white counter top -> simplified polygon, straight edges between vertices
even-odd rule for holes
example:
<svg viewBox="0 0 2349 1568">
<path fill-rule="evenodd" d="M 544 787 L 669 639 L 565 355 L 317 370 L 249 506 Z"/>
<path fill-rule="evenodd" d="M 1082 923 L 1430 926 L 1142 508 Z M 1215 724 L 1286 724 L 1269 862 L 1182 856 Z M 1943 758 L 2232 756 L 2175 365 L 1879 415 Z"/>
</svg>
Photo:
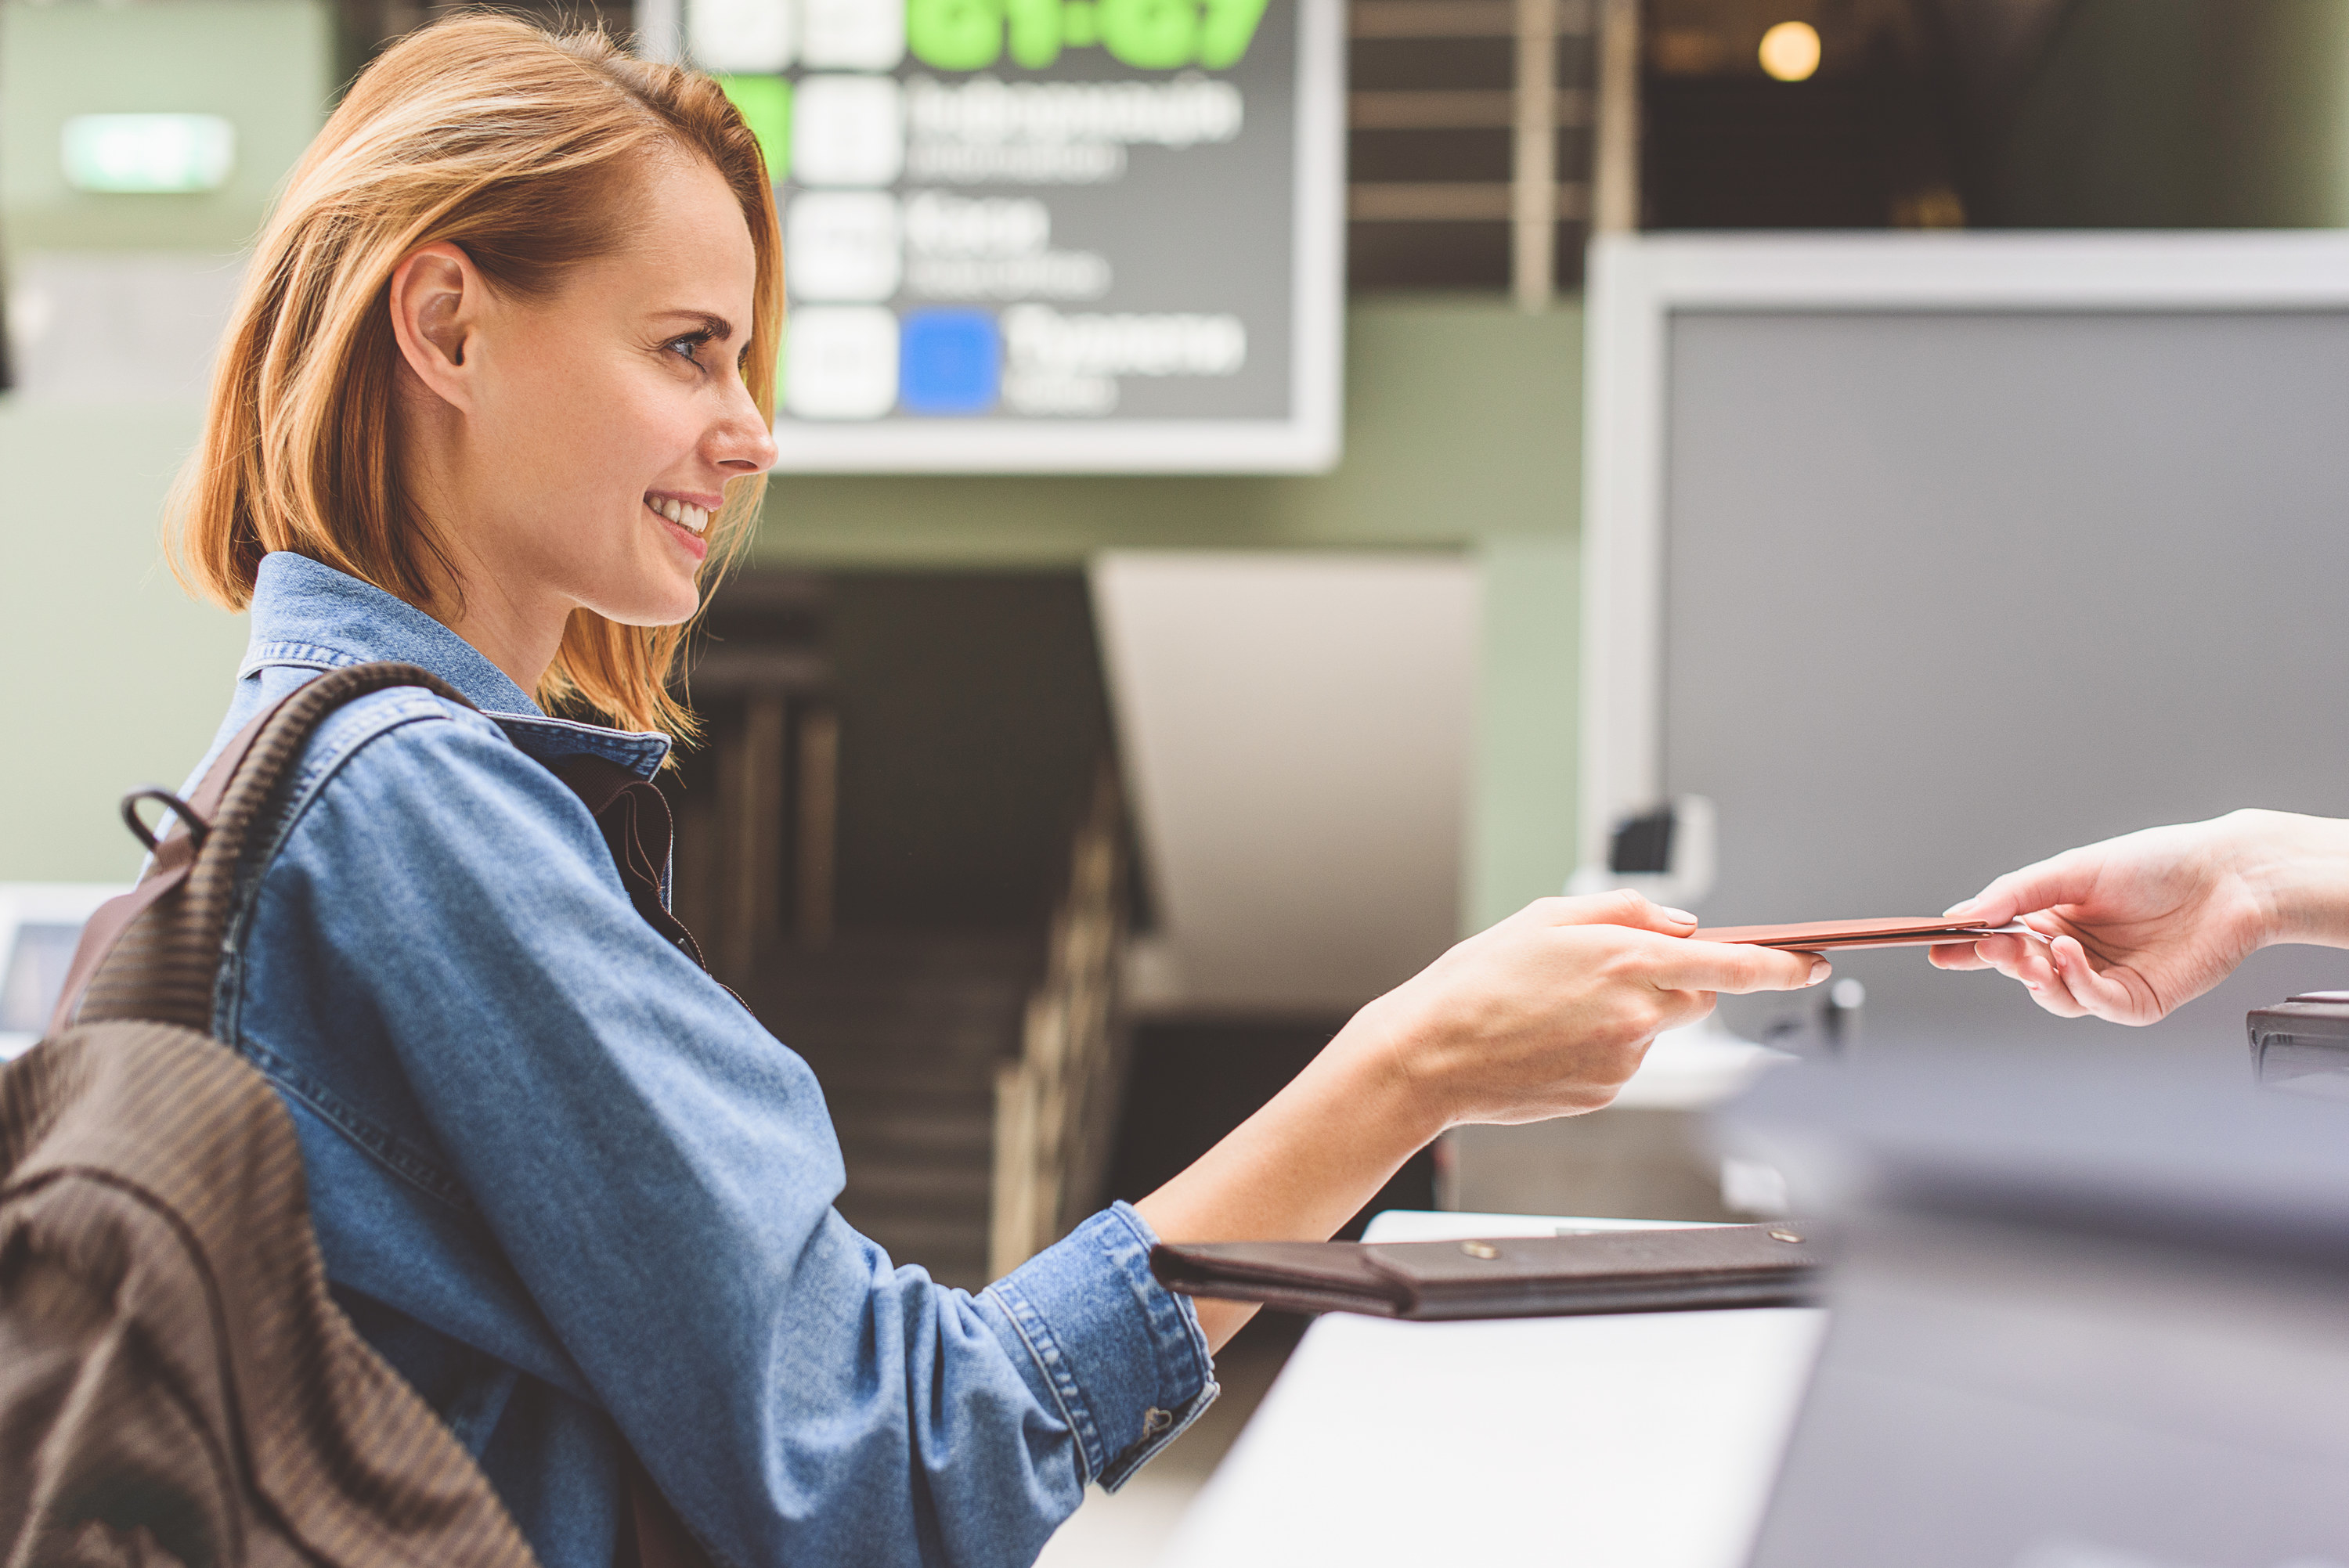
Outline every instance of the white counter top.
<svg viewBox="0 0 2349 1568">
<path fill-rule="evenodd" d="M 1742 1568 L 1816 1349 L 1825 1315 L 1816 1309 L 1785 1308 L 1433 1324 L 1398 1323 L 1333 1313 L 1313 1325 L 1232 1450 L 1185 1518 L 1161 1564 L 1186 1568 L 1555 1563 L 1605 1568 Z M 1653 1222 L 1397 1212 L 1377 1217 L 1371 1241 L 1554 1233 L 1557 1228 L 1637 1228 Z"/>
</svg>

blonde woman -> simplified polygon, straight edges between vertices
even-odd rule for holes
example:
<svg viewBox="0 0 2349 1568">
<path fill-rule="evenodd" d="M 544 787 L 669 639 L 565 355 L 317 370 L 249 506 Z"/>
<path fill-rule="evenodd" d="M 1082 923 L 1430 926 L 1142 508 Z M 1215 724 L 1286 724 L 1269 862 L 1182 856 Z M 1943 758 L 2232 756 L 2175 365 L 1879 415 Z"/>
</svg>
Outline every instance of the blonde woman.
<svg viewBox="0 0 2349 1568">
<path fill-rule="evenodd" d="M 759 510 L 783 300 L 773 198 L 753 139 L 709 79 L 498 19 L 442 23 L 391 48 L 360 78 L 296 170 L 258 248 L 177 516 L 180 559 L 204 592 L 252 614 L 252 641 L 222 733 L 323 669 L 387 658 L 429 667 L 481 710 L 406 688 L 345 708 L 314 742 L 237 913 L 217 991 L 216 1028 L 278 1086 L 297 1121 L 331 1284 L 361 1333 L 447 1418 L 548 1565 L 600 1568 L 619 1557 L 637 1462 L 712 1558 L 725 1563 L 1025 1563 L 1092 1483 L 1121 1482 L 1214 1398 L 1212 1352 L 1246 1314 L 1163 1292 L 1145 1264 L 1152 1238 L 1323 1238 L 1444 1127 L 1567 1114 L 1606 1104 L 1656 1031 L 1702 1016 L 1715 991 L 1799 986 L 1825 972 L 1812 957 L 1687 942 L 1688 919 L 1630 898 L 1546 902 L 1461 944 L 1357 1016 L 1298 1081 L 1195 1167 L 1136 1207 L 1116 1206 L 977 1296 L 895 1264 L 833 1211 L 843 1164 L 809 1069 L 633 909 L 591 818 L 550 769 L 587 752 L 650 776 L 688 725 L 664 686 L 684 624 Z"/>
</svg>

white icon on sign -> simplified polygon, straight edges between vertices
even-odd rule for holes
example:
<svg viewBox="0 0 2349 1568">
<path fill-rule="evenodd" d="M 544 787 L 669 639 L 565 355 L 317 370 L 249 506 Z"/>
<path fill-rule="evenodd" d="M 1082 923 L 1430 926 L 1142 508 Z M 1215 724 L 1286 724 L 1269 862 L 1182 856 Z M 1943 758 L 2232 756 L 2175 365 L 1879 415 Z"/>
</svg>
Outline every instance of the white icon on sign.
<svg viewBox="0 0 2349 1568">
<path fill-rule="evenodd" d="M 896 180 L 904 163 L 905 139 L 901 97 L 896 80 L 885 77 L 812 76 L 802 79 L 793 96 L 792 171 L 796 179 L 812 186 L 885 186 Z"/>
<path fill-rule="evenodd" d="M 692 62 L 702 70 L 723 73 L 779 71 L 792 62 L 793 36 L 792 0 L 691 0 L 687 15 L 687 46 Z"/>
<path fill-rule="evenodd" d="M 905 48 L 905 0 L 802 0 L 803 60 L 809 67 L 888 71 L 902 59 Z"/>
<path fill-rule="evenodd" d="M 898 323 L 892 310 L 872 305 L 805 306 L 792 313 L 788 325 L 784 356 L 784 403 L 788 413 L 802 419 L 874 419 L 890 412 L 897 399 Z"/>
<path fill-rule="evenodd" d="M 897 202 L 885 191 L 812 191 L 793 197 L 787 210 L 785 244 L 786 274 L 792 297 L 811 301 L 869 302 L 887 300 L 897 292 L 902 271 Z"/>
</svg>

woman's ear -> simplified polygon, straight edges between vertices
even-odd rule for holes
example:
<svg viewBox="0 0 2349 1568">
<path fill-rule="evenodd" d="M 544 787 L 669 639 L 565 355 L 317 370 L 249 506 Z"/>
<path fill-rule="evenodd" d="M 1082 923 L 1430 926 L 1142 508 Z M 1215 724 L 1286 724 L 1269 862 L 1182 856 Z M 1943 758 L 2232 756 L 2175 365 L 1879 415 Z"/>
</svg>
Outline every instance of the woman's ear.
<svg viewBox="0 0 2349 1568">
<path fill-rule="evenodd" d="M 403 259 L 391 278 L 388 301 L 396 339 L 409 369 L 437 397 L 459 409 L 471 409 L 473 377 L 470 372 L 486 296 L 482 280 L 468 255 L 455 243 L 441 242 L 419 247 Z"/>
</svg>

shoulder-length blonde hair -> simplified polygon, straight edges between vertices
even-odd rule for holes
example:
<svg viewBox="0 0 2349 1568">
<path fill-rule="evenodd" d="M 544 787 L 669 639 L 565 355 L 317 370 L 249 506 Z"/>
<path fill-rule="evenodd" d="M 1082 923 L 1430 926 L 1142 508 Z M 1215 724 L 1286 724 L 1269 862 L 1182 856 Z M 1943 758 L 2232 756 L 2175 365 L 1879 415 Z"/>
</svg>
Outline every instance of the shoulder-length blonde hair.
<svg viewBox="0 0 2349 1568">
<path fill-rule="evenodd" d="M 395 445 L 394 391 L 398 357 L 387 303 L 398 262 L 419 245 L 444 241 L 461 246 L 493 287 L 527 298 L 551 293 L 567 267 L 607 253 L 633 231 L 619 211 L 651 155 L 678 150 L 712 165 L 739 199 L 753 241 L 758 279 L 745 374 L 754 401 L 770 418 L 784 300 L 775 201 L 756 139 L 715 81 L 681 67 L 633 59 L 599 33 L 556 36 L 507 18 L 470 15 L 426 27 L 388 50 L 360 76 L 297 167 L 260 240 L 214 370 L 205 431 L 181 478 L 170 530 L 174 565 L 184 583 L 234 611 L 249 604 L 262 556 L 283 550 L 310 557 L 429 610 L 455 586 L 443 544 L 404 491 Z M 586 707 L 629 727 L 690 734 L 694 719 L 667 686 L 686 626 L 635 627 L 575 610 L 536 697 L 549 707 Z M 713 529 L 712 573 L 748 539 L 764 490 L 762 475 L 734 483 Z"/>
</svg>

